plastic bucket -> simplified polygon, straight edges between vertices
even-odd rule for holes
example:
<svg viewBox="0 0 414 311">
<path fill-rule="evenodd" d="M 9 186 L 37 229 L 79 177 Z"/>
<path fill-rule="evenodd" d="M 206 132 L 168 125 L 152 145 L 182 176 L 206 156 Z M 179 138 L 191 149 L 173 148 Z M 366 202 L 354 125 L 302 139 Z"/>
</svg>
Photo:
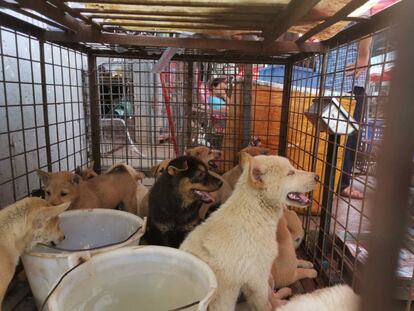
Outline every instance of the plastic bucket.
<svg viewBox="0 0 414 311">
<path fill-rule="evenodd" d="M 82 260 L 86 260 L 94 255 L 116 249 L 125 246 L 129 246 L 138 245 L 140 238 L 145 231 L 146 221 L 135 215 L 122 211 L 106 209 L 91 209 L 89 210 L 74 210 L 65 212 L 60 215 L 61 226 L 66 238 L 57 247 L 64 250 L 49 248 L 42 246 L 37 246 L 29 252 L 22 255 L 22 261 L 35 299 L 36 305 L 40 308 L 51 289 L 61 276 L 63 274 L 71 268 L 77 265 Z"/>
<path fill-rule="evenodd" d="M 123 248 L 95 256 L 68 273 L 54 291 L 48 301 L 48 307 L 50 311 L 107 311 L 111 310 L 134 311 L 167 311 L 190 305 L 185 311 L 206 311 L 209 303 L 213 297 L 217 287 L 215 275 L 207 264 L 191 254 L 172 248 L 157 246 L 140 246 Z"/>
</svg>

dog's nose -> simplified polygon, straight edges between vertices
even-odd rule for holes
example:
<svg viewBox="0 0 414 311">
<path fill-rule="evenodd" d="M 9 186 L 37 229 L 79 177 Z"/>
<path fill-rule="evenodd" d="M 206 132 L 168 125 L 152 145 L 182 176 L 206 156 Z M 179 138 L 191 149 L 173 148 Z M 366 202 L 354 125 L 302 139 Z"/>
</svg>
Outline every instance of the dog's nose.
<svg viewBox="0 0 414 311">
<path fill-rule="evenodd" d="M 218 184 L 220 188 L 223 184 L 223 183 L 220 179 Z"/>
<path fill-rule="evenodd" d="M 319 176 L 315 174 L 314 179 L 317 183 L 319 180 Z"/>
</svg>

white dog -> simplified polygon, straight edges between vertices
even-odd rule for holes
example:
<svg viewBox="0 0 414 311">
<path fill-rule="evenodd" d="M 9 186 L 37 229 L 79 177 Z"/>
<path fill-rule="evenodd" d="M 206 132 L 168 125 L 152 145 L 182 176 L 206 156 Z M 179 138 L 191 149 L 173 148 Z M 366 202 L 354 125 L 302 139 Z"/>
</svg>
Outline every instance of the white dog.
<svg viewBox="0 0 414 311">
<path fill-rule="evenodd" d="M 234 311 L 238 294 L 242 291 L 253 310 L 270 310 L 271 306 L 268 298 L 268 279 L 270 274 L 272 263 L 278 254 L 278 249 L 275 235 L 278 222 L 286 205 L 305 206 L 311 202 L 302 192 L 312 191 L 317 181 L 317 176 L 313 173 L 298 170 L 293 167 L 286 158 L 275 156 L 261 156 L 252 157 L 246 153 L 242 153 L 242 164 L 243 172 L 230 198 L 202 224 L 196 227 L 188 236 L 180 248 L 195 255 L 207 263 L 214 270 L 218 283 L 217 294 L 209 307 L 209 311 Z"/>
<path fill-rule="evenodd" d="M 338 286 L 330 287 L 318 290 L 308 294 L 300 295 L 294 297 L 285 305 L 277 309 L 277 311 L 295 311 L 299 310 L 314 311 L 358 311 L 359 298 L 348 285 L 338 285 Z"/>
</svg>

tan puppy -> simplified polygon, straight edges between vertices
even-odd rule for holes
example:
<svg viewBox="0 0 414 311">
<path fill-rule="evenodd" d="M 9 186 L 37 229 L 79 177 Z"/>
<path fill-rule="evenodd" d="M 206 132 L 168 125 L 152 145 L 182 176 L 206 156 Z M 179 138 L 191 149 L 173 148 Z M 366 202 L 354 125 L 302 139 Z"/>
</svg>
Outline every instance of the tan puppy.
<svg viewBox="0 0 414 311">
<path fill-rule="evenodd" d="M 297 219 L 300 222 L 299 218 L 294 211 L 286 210 L 284 212 L 284 216 L 279 220 L 276 237 L 279 249 L 279 253 L 272 265 L 272 275 L 274 279 L 274 283 L 276 288 L 288 286 L 301 279 L 306 278 L 315 278 L 317 275 L 317 271 L 313 268 L 313 264 L 309 261 L 297 259 L 295 248 L 295 242 L 289 229 L 289 220 L 295 222 L 290 224 L 291 227 L 295 227 L 296 220 L 293 214 L 295 214 Z"/>
<path fill-rule="evenodd" d="M 86 167 L 85 170 L 78 166 L 75 171 L 75 172 L 77 175 L 81 176 L 82 180 L 88 180 L 97 176 L 99 175 L 93 170 L 94 162 L 92 161 L 90 165 L 90 167 Z"/>
<path fill-rule="evenodd" d="M 218 166 L 215 161 L 219 160 L 221 157 L 221 151 L 209 148 L 205 146 L 199 146 L 185 150 L 185 155 L 193 156 L 199 159 L 204 162 L 208 166 L 210 170 L 217 170 Z M 161 163 L 157 165 L 152 168 L 152 173 L 155 178 L 159 177 L 168 166 L 168 164 L 172 159 L 164 159 Z"/>
<path fill-rule="evenodd" d="M 222 179 L 226 181 L 231 188 L 233 190 L 242 172 L 242 168 L 241 168 L 240 164 L 233 168 L 222 175 Z M 250 154 L 251 156 L 264 155 L 269 155 L 270 153 L 270 149 L 266 148 L 252 146 L 248 146 L 240 151 L 239 155 L 244 152 Z"/>
<path fill-rule="evenodd" d="M 301 171 L 294 168 L 286 158 L 275 156 L 260 156 L 252 157 L 246 153 L 242 153 L 242 163 L 243 171 L 230 198 L 203 223 L 196 227 L 187 237 L 180 248 L 195 255 L 208 264 L 215 273 L 218 283 L 217 293 L 209 307 L 209 311 L 215 311 L 234 310 L 238 295 L 241 290 L 254 310 L 270 310 L 271 306 L 268 297 L 269 290 L 268 279 L 271 272 L 272 263 L 278 254 L 278 245 L 275 239 L 275 234 L 279 220 L 282 216 L 286 205 L 305 206 L 311 202 L 302 192 L 312 191 L 316 184 L 317 176 L 313 173 Z"/>
<path fill-rule="evenodd" d="M 19 201 L 1 210 L 0 211 L 0 309 L 8 286 L 14 275 L 16 266 L 21 255 L 27 250 L 29 250 L 38 243 L 48 243 L 53 242 L 57 244 L 64 239 L 64 234 L 59 227 L 59 220 L 57 216 L 69 207 L 70 203 L 65 203 L 55 207 L 49 206 L 45 200 L 35 197 L 31 197 Z"/>
<path fill-rule="evenodd" d="M 286 219 L 288 228 L 294 243 L 295 249 L 297 249 L 300 245 L 303 239 L 304 235 L 304 231 L 302 225 L 302 223 L 296 212 L 292 210 L 286 209 L 284 212 L 284 218 Z"/>
<path fill-rule="evenodd" d="M 285 305 L 277 309 L 277 311 L 296 311 L 300 310 L 317 311 L 355 311 L 359 310 L 359 298 L 348 285 L 338 285 L 337 286 L 329 287 L 322 289 L 320 289 L 308 294 L 300 295 L 294 297 Z"/>
<path fill-rule="evenodd" d="M 114 209 L 121 203 L 124 205 L 127 211 L 135 214 L 137 210 L 137 205 L 136 190 L 137 172 L 132 168 L 125 164 L 116 164 L 104 174 L 95 177 L 84 182 L 79 175 L 69 172 L 55 172 L 49 173 L 38 170 L 36 170 L 43 183 L 46 195 L 46 200 L 52 205 L 58 205 L 64 202 L 73 202 L 71 208 L 76 209 L 107 208 Z"/>
</svg>

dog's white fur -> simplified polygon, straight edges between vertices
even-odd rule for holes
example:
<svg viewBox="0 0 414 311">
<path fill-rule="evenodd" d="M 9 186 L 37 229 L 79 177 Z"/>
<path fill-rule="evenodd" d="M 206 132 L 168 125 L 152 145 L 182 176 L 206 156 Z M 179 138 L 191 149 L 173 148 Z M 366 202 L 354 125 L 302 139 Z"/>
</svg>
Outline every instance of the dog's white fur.
<svg viewBox="0 0 414 311">
<path fill-rule="evenodd" d="M 272 263 L 278 254 L 278 249 L 275 236 L 278 222 L 286 205 L 294 204 L 287 199 L 287 194 L 292 191 L 305 192 L 313 190 L 315 183 L 315 174 L 294 169 L 286 158 L 275 156 L 259 156 L 253 157 L 243 152 L 242 166 L 243 172 L 231 197 L 202 224 L 196 227 L 188 236 L 180 248 L 195 255 L 207 263 L 214 270 L 218 283 L 217 294 L 209 307 L 209 311 L 227 311 L 234 310 L 238 295 L 242 290 L 253 310 L 271 310 L 268 298 L 268 279 L 270 274 Z M 293 171 L 295 175 L 287 175 Z"/>
<path fill-rule="evenodd" d="M 359 304 L 359 298 L 348 285 L 339 285 L 318 290 L 308 294 L 300 295 L 294 297 L 285 305 L 277 309 L 277 311 L 296 311 L 300 310 L 313 311 L 357 311 Z"/>
</svg>

